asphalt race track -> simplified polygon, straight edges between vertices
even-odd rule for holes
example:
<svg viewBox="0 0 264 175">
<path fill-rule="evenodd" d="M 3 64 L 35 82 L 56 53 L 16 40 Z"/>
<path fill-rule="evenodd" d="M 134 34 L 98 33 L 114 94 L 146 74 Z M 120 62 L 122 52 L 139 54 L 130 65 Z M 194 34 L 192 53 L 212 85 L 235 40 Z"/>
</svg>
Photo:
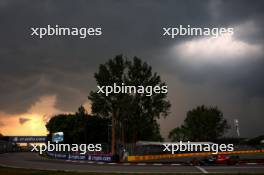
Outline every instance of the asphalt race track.
<svg viewBox="0 0 264 175">
<path fill-rule="evenodd" d="M 60 170 L 67 171 L 90 172 L 103 172 L 134 173 L 147 173 L 145 172 L 154 173 L 215 173 L 264 173 L 264 165 L 248 165 L 226 166 L 187 166 L 176 164 L 175 165 L 171 164 L 167 165 L 159 164 L 152 164 L 150 165 L 141 163 L 137 164 L 122 163 L 120 164 L 98 162 L 100 163 L 90 163 L 85 161 L 71 162 L 63 160 L 52 160 L 38 156 L 37 154 L 31 153 L 6 153 L 4 154 L 0 154 L 0 166 L 4 166 L 18 168 L 38 169 L 45 170 Z"/>
</svg>

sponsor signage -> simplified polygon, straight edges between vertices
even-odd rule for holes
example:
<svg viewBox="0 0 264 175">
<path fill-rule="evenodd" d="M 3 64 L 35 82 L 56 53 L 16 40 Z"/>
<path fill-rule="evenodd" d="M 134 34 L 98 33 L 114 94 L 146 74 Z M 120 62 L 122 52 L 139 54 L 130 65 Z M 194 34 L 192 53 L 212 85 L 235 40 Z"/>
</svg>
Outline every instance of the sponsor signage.
<svg viewBox="0 0 264 175">
<path fill-rule="evenodd" d="M 68 159 L 71 160 L 86 160 L 86 156 L 84 155 L 72 155 L 70 153 Z"/>
<path fill-rule="evenodd" d="M 9 137 L 10 142 L 21 143 L 42 143 L 47 141 L 47 137 L 45 136 L 13 136 Z"/>
<path fill-rule="evenodd" d="M 92 161 L 96 161 L 111 162 L 113 159 L 113 157 L 109 155 L 87 155 L 87 160 Z"/>
<path fill-rule="evenodd" d="M 83 155 L 73 154 L 59 153 L 47 152 L 47 154 L 48 156 L 60 159 L 77 160 L 84 160 L 93 161 L 108 162 L 112 162 L 113 160 L 113 156 L 111 155 Z"/>
</svg>

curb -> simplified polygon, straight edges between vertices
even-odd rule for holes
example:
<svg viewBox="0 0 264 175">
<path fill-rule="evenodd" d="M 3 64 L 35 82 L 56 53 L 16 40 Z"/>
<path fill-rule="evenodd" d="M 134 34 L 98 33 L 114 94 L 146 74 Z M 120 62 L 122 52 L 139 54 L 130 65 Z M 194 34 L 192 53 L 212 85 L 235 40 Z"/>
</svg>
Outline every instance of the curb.
<svg viewBox="0 0 264 175">
<path fill-rule="evenodd" d="M 102 162 L 90 161 L 86 161 L 70 160 L 65 160 L 65 162 L 73 163 L 88 164 L 105 165 L 115 165 L 130 166 L 128 165 L 136 166 L 134 165 L 141 166 L 187 166 L 187 164 L 185 163 L 132 163 L 126 162 L 122 163 L 108 162 Z M 239 163 L 236 165 L 264 165 L 264 163 Z M 190 164 L 188 164 L 191 166 L 194 166 Z"/>
<path fill-rule="evenodd" d="M 90 161 L 86 161 L 70 160 L 65 160 L 65 162 L 73 163 L 88 164 L 105 165 L 120 165 L 127 166 L 131 165 L 146 166 L 165 166 L 163 165 L 170 166 L 180 166 L 185 164 L 175 163 L 170 163 L 172 164 L 164 163 L 132 163 L 126 162 L 122 163 L 108 162 L 100 162 Z"/>
</svg>

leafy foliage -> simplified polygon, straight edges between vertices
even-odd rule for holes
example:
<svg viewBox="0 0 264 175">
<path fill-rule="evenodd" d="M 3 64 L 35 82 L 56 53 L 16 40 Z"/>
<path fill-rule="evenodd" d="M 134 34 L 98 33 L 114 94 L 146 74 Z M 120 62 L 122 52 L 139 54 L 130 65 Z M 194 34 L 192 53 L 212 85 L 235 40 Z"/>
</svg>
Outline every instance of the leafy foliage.
<svg viewBox="0 0 264 175">
<path fill-rule="evenodd" d="M 173 142 L 182 141 L 188 141 L 187 131 L 182 125 L 181 127 L 177 127 L 170 131 L 168 138 L 172 140 Z"/>
<path fill-rule="evenodd" d="M 203 106 L 198 106 L 198 107 L 187 112 L 187 116 L 185 120 L 184 119 L 184 123 L 181 127 L 173 129 L 170 133 L 169 136 L 173 141 L 182 139 L 186 141 L 186 140 L 195 141 L 215 141 L 219 138 L 224 135 L 225 132 L 229 129 L 229 125 L 228 125 L 226 120 L 223 117 L 223 113 L 216 107 L 206 107 L 202 105 Z"/>
<path fill-rule="evenodd" d="M 159 126 L 157 122 L 158 118 L 167 116 L 170 105 L 169 101 L 166 100 L 167 94 L 154 94 L 151 96 L 146 96 L 146 94 L 128 94 L 120 93 L 116 94 L 112 93 L 107 96 L 104 94 L 92 91 L 88 97 L 92 103 L 92 110 L 93 114 L 103 117 L 110 118 L 115 118 L 117 122 L 117 130 L 116 134 L 124 141 L 129 142 L 134 142 L 138 140 L 163 140 L 159 132 Z M 125 60 L 122 55 L 118 55 L 118 56 L 99 66 L 99 71 L 95 74 L 95 78 L 99 86 L 113 85 L 115 83 L 120 86 L 124 83 L 125 85 L 136 86 L 161 86 L 166 85 L 156 73 L 152 73 L 152 68 L 147 63 L 143 62 L 138 58 L 134 57 L 133 61 Z"/>
<path fill-rule="evenodd" d="M 55 132 L 63 132 L 64 134 L 64 142 L 67 143 L 104 143 L 108 142 L 108 125 L 109 121 L 108 119 L 104 119 L 96 116 L 89 116 L 82 105 L 75 114 L 60 114 L 55 116 L 50 119 L 46 126 L 50 134 L 48 135 L 49 139 L 51 138 L 51 134 Z"/>
</svg>

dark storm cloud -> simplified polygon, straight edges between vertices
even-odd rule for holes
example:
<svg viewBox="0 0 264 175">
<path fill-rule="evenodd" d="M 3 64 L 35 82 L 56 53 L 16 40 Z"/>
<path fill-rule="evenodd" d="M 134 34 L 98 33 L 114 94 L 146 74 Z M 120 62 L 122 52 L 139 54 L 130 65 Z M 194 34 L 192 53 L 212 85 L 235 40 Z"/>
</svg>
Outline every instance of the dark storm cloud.
<svg viewBox="0 0 264 175">
<path fill-rule="evenodd" d="M 175 3 L 169 1 L 162 3 L 155 1 L 142 2 L 122 1 L 95 1 L 91 2 L 83 1 L 76 2 L 68 1 L 61 3 L 50 1 L 6 1 L 1 7 L 0 18 L 2 22 L 1 26 L 5 26 L 0 29 L 1 34 L 1 62 L 0 69 L 1 73 L 0 77 L 4 85 L 0 89 L 2 99 L 0 103 L 1 108 L 7 112 L 23 112 L 41 95 L 54 93 L 58 95 L 58 103 L 60 108 L 68 110 L 72 102 L 76 102 L 74 96 L 86 96 L 95 83 L 91 80 L 92 74 L 97 68 L 99 64 L 112 57 L 116 54 L 123 53 L 127 55 L 135 55 L 144 56 L 157 49 L 161 49 L 166 42 L 161 40 L 161 24 L 168 25 L 177 24 L 178 21 L 185 22 L 182 16 L 187 15 L 192 15 L 197 17 L 186 21 L 198 23 L 204 17 L 208 17 L 206 5 L 198 3 L 198 1 L 193 4 L 181 2 Z M 99 26 L 103 28 L 103 37 L 96 39 L 72 39 L 62 38 L 35 40 L 30 38 L 30 32 L 29 28 L 33 26 L 45 26 L 48 24 L 57 24 L 71 26 Z M 196 11 L 202 18 L 195 15 L 194 11 L 187 11 L 193 5 L 199 7 Z M 48 84 L 39 84 L 44 76 Z M 80 78 L 80 82 L 70 82 Z M 81 92 L 75 92 L 70 89 L 75 89 Z M 182 8 L 177 8 L 179 4 Z M 155 15 L 156 20 L 152 20 Z"/>
<path fill-rule="evenodd" d="M 19 117 L 19 123 L 22 125 L 27 122 L 31 120 L 30 119 L 21 117 L 20 119 Z"/>
<path fill-rule="evenodd" d="M 175 1 L 171 0 L 161 1 L 121 1 L 117 0 L 107 1 L 78 1 L 24 0 L 18 1 L 2 0 L 0 4 L 0 19 L 1 23 L 0 32 L 0 110 L 9 113 L 23 113 L 43 95 L 57 95 L 57 108 L 67 111 L 72 111 L 85 101 L 90 90 L 95 89 L 93 74 L 97 69 L 98 65 L 117 54 L 123 53 L 128 56 L 137 55 L 152 65 L 155 70 L 168 79 L 170 87 L 178 87 L 177 83 L 182 83 L 184 87 L 188 85 L 189 91 L 184 88 L 183 93 L 195 92 L 195 87 L 207 83 L 217 87 L 214 92 L 218 92 L 219 89 L 226 89 L 226 95 L 229 90 L 239 88 L 245 95 L 243 101 L 247 102 L 256 97 L 264 98 L 264 85 L 263 81 L 264 67 L 263 55 L 259 55 L 260 59 L 231 67 L 219 67 L 209 66 L 196 70 L 182 64 L 176 60 L 171 60 L 167 52 L 168 48 L 194 38 L 192 37 L 180 37 L 176 39 L 170 39 L 162 37 L 162 27 L 172 27 L 181 24 L 185 25 L 189 24 L 198 27 L 226 27 L 247 26 L 235 34 L 236 38 L 242 41 L 263 46 L 264 34 L 263 12 L 264 2 L 260 0 L 253 1 L 239 0 L 214 1 L 200 0 L 189 0 Z M 70 37 L 55 37 L 47 39 L 31 39 L 29 27 L 43 27 L 49 24 L 73 27 L 91 26 L 103 28 L 103 37 L 80 39 Z M 172 113 L 181 110 L 180 115 L 184 115 L 185 110 L 193 106 L 188 104 L 184 110 L 176 107 L 179 102 L 172 98 Z M 174 97 L 177 92 L 169 91 L 170 98 Z M 165 76 L 178 78 L 180 82 L 175 83 L 174 79 Z M 199 99 L 199 93 L 192 99 Z M 234 103 L 240 99 L 234 97 Z M 207 98 L 213 100 L 215 96 Z M 257 112 L 254 116 L 260 116 Z"/>
</svg>

